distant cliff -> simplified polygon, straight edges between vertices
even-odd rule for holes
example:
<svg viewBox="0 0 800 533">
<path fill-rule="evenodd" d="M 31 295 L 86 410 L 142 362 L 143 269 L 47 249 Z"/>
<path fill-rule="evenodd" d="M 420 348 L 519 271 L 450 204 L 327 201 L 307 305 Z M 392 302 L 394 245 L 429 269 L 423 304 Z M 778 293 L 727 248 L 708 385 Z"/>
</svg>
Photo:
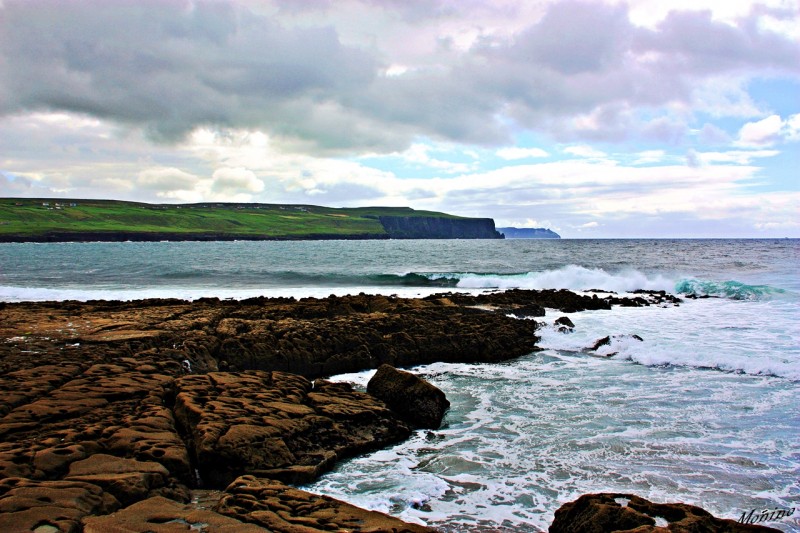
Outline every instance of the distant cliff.
<svg viewBox="0 0 800 533">
<path fill-rule="evenodd" d="M 504 238 L 502 234 L 495 230 L 495 225 L 493 219 L 485 218 L 456 218 L 417 216 L 379 216 L 379 220 L 389 237 L 393 239 L 500 239 Z"/>
<path fill-rule="evenodd" d="M 561 239 L 560 235 L 546 228 L 526 228 L 505 227 L 501 228 L 496 229 L 508 239 Z"/>
<path fill-rule="evenodd" d="M 493 220 L 458 217 L 440 212 L 416 210 L 408 207 L 378 207 L 336 208 L 299 204 L 223 203 L 169 204 L 150 204 L 109 200 L 26 198 L 0 198 L 0 242 L 143 241 L 305 240 L 342 239 L 494 239 L 503 238 L 495 229 Z"/>
</svg>

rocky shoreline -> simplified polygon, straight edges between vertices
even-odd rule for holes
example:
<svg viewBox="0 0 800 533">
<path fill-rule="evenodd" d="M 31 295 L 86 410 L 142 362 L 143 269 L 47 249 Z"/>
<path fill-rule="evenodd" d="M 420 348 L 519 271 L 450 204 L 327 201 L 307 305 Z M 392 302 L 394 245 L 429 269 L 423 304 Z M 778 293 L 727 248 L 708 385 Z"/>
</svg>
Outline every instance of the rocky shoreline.
<svg viewBox="0 0 800 533">
<path fill-rule="evenodd" d="M 566 291 L 510 291 L 479 296 L 444 294 L 418 299 L 363 295 L 320 299 L 170 300 L 14 303 L 0 305 L 0 530 L 37 532 L 182 531 L 192 528 L 203 531 L 432 531 L 426 528 L 290 487 L 313 480 L 342 459 L 404 440 L 417 427 L 436 426 L 436 415 L 417 420 L 399 407 L 429 393 L 432 400 L 417 411 L 443 413 L 447 400 L 417 382 L 401 386 L 407 374 L 382 371 L 382 383 L 370 387 L 372 395 L 320 377 L 389 365 L 403 367 L 439 361 L 490 362 L 521 356 L 536 350 L 538 322 L 508 316 L 543 317 L 545 307 L 569 311 L 609 308 L 613 305 L 661 305 L 678 301 L 662 293 L 645 293 L 632 299 L 579 295 Z M 194 500 L 200 489 L 221 491 L 216 501 L 204 506 Z"/>
</svg>

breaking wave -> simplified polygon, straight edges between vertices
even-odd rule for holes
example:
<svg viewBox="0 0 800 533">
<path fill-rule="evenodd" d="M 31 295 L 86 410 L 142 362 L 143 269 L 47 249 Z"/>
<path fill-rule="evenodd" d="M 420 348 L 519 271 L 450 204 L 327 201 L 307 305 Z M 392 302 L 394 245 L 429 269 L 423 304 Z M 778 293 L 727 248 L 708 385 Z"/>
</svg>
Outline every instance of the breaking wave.
<svg viewBox="0 0 800 533">
<path fill-rule="evenodd" d="M 679 294 L 703 296 L 709 296 L 726 298 L 736 300 L 759 300 L 771 297 L 771 296 L 786 293 L 783 289 L 773 287 L 766 285 L 749 285 L 735 280 L 723 281 L 708 281 L 693 279 L 685 279 L 677 283 L 674 290 Z"/>
</svg>

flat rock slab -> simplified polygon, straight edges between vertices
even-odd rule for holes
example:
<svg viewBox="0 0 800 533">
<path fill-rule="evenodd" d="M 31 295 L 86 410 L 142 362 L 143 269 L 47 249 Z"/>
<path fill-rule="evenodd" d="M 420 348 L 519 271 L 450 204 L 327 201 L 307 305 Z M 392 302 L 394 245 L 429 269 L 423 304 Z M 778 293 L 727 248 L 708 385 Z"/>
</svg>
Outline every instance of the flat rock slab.
<svg viewBox="0 0 800 533">
<path fill-rule="evenodd" d="M 248 371 L 239 373 L 216 372 L 179 378 L 175 384 L 176 395 L 174 410 L 178 424 L 189 437 L 189 448 L 204 483 L 222 488 L 241 474 L 254 473 L 296 482 L 310 482 L 331 466 L 336 459 L 367 451 L 407 438 L 411 429 L 380 401 L 367 394 L 353 391 L 349 385 L 319 380 L 314 384 L 301 376 L 280 372 Z"/>
<path fill-rule="evenodd" d="M 17 478 L 7 478 L 0 481 L 0 531 L 6 532 L 29 531 L 52 532 L 69 532 L 78 531 L 82 517 L 94 514 L 105 514 L 113 511 L 119 507 L 119 502 L 113 497 L 94 484 L 76 481 L 41 481 Z"/>
<path fill-rule="evenodd" d="M 83 520 L 83 533 L 139 533 L 143 532 L 162 533 L 184 533 L 188 531 L 201 531 L 205 533 L 264 533 L 270 531 L 257 525 L 241 521 L 212 511 L 199 509 L 161 497 L 153 497 L 134 504 L 111 515 L 88 517 Z"/>
<path fill-rule="evenodd" d="M 430 533 L 436 531 L 427 527 L 408 523 L 382 513 L 362 509 L 342 501 L 293 488 L 273 480 L 261 479 L 251 476 L 242 476 L 234 481 L 226 490 L 216 508 L 219 513 L 257 524 L 277 533 L 359 532 Z"/>
</svg>

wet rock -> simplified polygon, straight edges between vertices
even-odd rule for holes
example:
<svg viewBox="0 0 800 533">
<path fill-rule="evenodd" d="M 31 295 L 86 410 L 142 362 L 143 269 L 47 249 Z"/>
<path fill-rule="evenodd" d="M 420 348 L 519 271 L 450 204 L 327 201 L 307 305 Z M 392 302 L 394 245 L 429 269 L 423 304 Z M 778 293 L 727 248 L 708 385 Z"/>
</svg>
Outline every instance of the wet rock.
<svg viewBox="0 0 800 533">
<path fill-rule="evenodd" d="M 435 530 L 422 526 L 406 523 L 396 518 L 374 511 L 368 511 L 329 497 L 314 494 L 290 487 L 274 480 L 262 479 L 251 476 L 242 476 L 234 481 L 226 490 L 215 510 L 220 513 L 243 521 L 259 525 L 267 530 L 279 533 L 310 533 L 328 531 L 370 532 L 421 533 L 433 533 Z"/>
<path fill-rule="evenodd" d="M 197 509 L 192 506 L 178 503 L 163 497 L 153 497 L 134 504 L 111 515 L 83 518 L 83 533 L 134 533 L 145 532 L 162 533 L 194 531 L 204 531 L 218 533 L 266 533 L 270 530 L 226 516 L 209 510 Z"/>
<path fill-rule="evenodd" d="M 382 365 L 368 383 L 367 392 L 372 395 L 384 401 L 391 409 L 399 414 L 403 419 L 416 428 L 438 428 L 450 404 L 443 392 L 423 379 L 409 372 L 399 370 L 389 365 Z"/>
<path fill-rule="evenodd" d="M 238 373 L 217 372 L 179 378 L 176 383 L 175 415 L 181 428 L 189 437 L 189 447 L 203 482 L 209 486 L 223 487 L 242 474 L 253 473 L 300 483 L 310 482 L 331 466 L 335 460 L 402 440 L 410 434 L 410 429 L 381 402 L 367 394 L 354 391 L 347 384 L 331 384 L 321 381 L 312 388 L 312 383 L 301 376 L 279 372 L 249 371 Z"/>
<path fill-rule="evenodd" d="M 164 489 L 170 482 L 169 471 L 162 465 L 155 462 L 121 458 L 105 454 L 95 454 L 86 459 L 74 462 L 70 466 L 69 473 L 64 479 L 74 481 L 83 481 L 97 485 L 112 495 L 124 506 L 146 498 L 157 493 L 158 489 Z M 183 496 L 188 499 L 188 491 Z"/>
<path fill-rule="evenodd" d="M 51 526 L 51 531 L 73 532 L 78 531 L 81 519 L 87 515 L 111 513 L 119 507 L 118 501 L 95 484 L 75 481 L 45 481 L 16 478 L 0 479 L 0 531 L 8 532 L 23 531 L 35 531 L 38 527 Z"/>
<path fill-rule="evenodd" d="M 616 340 L 630 339 L 638 341 L 643 343 L 643 339 L 641 336 L 634 334 L 628 335 L 619 335 L 607 336 L 597 340 L 588 350 L 593 351 L 597 351 L 604 346 L 608 346 L 612 345 L 612 342 Z M 604 354 L 608 357 L 610 357 L 617 354 L 617 351 Z"/>
<path fill-rule="evenodd" d="M 778 530 L 762 526 L 741 524 L 733 520 L 717 518 L 701 508 L 681 503 L 657 504 L 634 495 L 626 494 L 601 493 L 584 495 L 572 502 L 566 503 L 556 511 L 553 522 L 549 529 L 549 533 L 668 533 L 722 533 L 777 532 Z"/>
<path fill-rule="evenodd" d="M 555 320 L 554 324 L 557 328 L 559 332 L 566 333 L 572 332 L 575 326 L 569 317 L 563 316 Z"/>
</svg>

